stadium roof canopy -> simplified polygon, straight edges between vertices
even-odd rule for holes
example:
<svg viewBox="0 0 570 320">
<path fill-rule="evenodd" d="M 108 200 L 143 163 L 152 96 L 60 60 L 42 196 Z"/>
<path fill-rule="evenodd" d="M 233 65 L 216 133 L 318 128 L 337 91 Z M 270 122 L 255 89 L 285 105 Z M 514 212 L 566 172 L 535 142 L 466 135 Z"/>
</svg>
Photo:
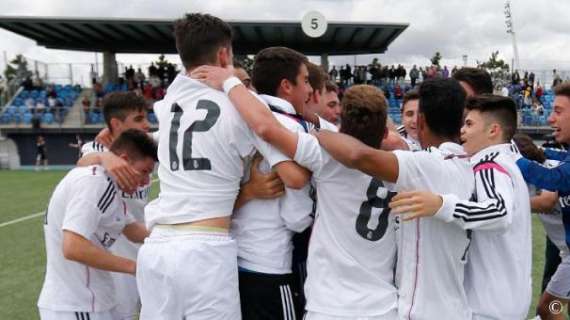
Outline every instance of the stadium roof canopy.
<svg viewBox="0 0 570 320">
<path fill-rule="evenodd" d="M 173 20 L 81 18 L 39 17 L 12 17 L 0 16 L 0 27 L 34 40 L 41 46 L 56 49 L 126 53 L 176 53 L 173 36 Z M 329 22 L 326 33 L 322 37 L 315 39 L 310 38 L 303 33 L 300 22 L 288 21 L 229 21 L 234 31 L 234 53 L 239 54 L 253 54 L 264 48 L 271 46 L 287 46 L 309 55 L 319 55 L 323 53 L 334 55 L 384 53 L 392 42 L 407 28 L 409 24 L 359 23 Z"/>
</svg>

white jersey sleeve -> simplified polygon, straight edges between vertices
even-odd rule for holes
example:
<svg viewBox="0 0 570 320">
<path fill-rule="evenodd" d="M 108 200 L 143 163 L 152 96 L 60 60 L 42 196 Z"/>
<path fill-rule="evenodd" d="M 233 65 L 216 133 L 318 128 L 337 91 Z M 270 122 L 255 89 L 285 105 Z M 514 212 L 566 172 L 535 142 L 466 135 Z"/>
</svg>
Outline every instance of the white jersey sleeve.
<svg viewBox="0 0 570 320">
<path fill-rule="evenodd" d="M 81 147 L 81 156 L 96 152 L 104 152 L 109 150 L 103 145 L 99 143 L 94 140 L 86 143 Z"/>
<path fill-rule="evenodd" d="M 452 222 L 457 224 L 464 229 L 495 230 L 505 230 L 511 225 L 514 206 L 514 184 L 507 171 L 496 162 L 490 162 L 474 167 L 476 192 L 477 201 L 460 200 L 456 195 L 448 194 L 443 196 L 443 205 L 434 216 L 447 222 Z"/>
<path fill-rule="evenodd" d="M 322 168 L 324 162 L 322 149 L 318 142 L 318 140 L 312 135 L 304 133 L 298 133 L 298 137 L 296 153 L 295 152 L 294 160 L 302 166 L 308 168 L 316 177 L 318 174 Z"/>
<path fill-rule="evenodd" d="M 84 176 L 77 185 L 81 185 L 81 188 L 73 188 L 73 194 L 68 201 L 65 211 L 65 215 L 62 225 L 62 229 L 71 231 L 80 235 L 88 239 L 95 233 L 99 226 L 99 223 L 103 213 L 108 209 L 115 196 L 116 189 L 113 183 L 100 183 L 103 181 L 98 177 Z M 98 199 L 97 203 L 93 200 Z"/>
</svg>

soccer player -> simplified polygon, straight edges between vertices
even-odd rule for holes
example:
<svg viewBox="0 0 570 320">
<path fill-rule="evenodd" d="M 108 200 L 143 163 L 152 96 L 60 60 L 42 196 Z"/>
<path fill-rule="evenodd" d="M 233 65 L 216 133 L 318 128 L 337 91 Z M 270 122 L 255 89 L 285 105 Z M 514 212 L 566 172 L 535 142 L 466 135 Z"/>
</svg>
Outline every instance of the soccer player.
<svg viewBox="0 0 570 320">
<path fill-rule="evenodd" d="M 299 282 L 294 276 L 293 270 L 298 266 L 292 263 L 294 233 L 302 233 L 312 224 L 313 202 L 309 194 L 310 184 L 300 190 L 286 189 L 283 197 L 271 200 L 252 200 L 234 212 L 231 231 L 238 245 L 238 256 L 240 300 L 243 319 L 259 319 L 263 318 L 280 319 L 301 319 L 303 311 Z M 260 98 L 265 101 L 281 124 L 293 132 L 306 132 L 310 125 L 300 116 L 304 111 L 306 102 L 312 94 L 312 89 L 308 81 L 307 58 L 299 52 L 283 47 L 271 47 L 260 51 L 255 58 L 252 80 Z M 295 243 L 296 254 L 300 250 L 306 252 L 306 248 L 297 248 L 309 244 L 299 241 Z M 259 164 L 262 171 L 270 171 L 270 164 L 264 160 Z M 307 255 L 302 259 L 303 267 Z"/>
<path fill-rule="evenodd" d="M 109 143 L 100 143 L 94 140 L 83 145 L 81 149 L 82 157 L 78 162 L 78 166 L 101 165 L 120 183 L 119 195 L 127 205 L 127 209 L 137 221 L 144 224 L 144 208 L 148 202 L 148 198 L 151 188 L 151 181 L 150 176 L 145 185 L 133 187 L 133 177 L 138 174 L 128 163 L 114 153 L 109 151 L 110 144 L 126 130 L 136 129 L 148 134 L 150 125 L 147 119 L 146 102 L 144 98 L 132 92 L 114 92 L 105 96 L 103 100 L 103 113 L 109 135 Z M 114 273 L 112 275 L 116 290 L 116 298 L 118 302 L 116 313 L 119 319 L 136 319 L 140 311 L 140 300 L 136 283 L 136 278 L 126 274 Z M 111 251 L 115 254 L 129 259 L 136 260 L 140 244 L 131 242 L 122 235 L 117 240 Z M 125 179 L 128 183 L 122 183 Z"/>
<path fill-rule="evenodd" d="M 321 67 L 308 61 L 309 81 L 313 90 L 313 91 L 307 104 L 307 110 L 311 113 L 316 114 L 332 124 L 338 125 L 340 118 L 340 103 L 337 92 L 338 92 L 338 87 L 333 83 L 328 80 L 328 76 Z"/>
<path fill-rule="evenodd" d="M 452 77 L 459 82 L 465 91 L 468 97 L 476 95 L 487 94 L 493 94 L 493 87 L 492 80 L 488 72 L 483 69 L 477 68 L 467 67 L 463 67 L 455 72 Z"/>
<path fill-rule="evenodd" d="M 307 298 L 307 319 L 393 319 L 397 317 L 397 291 L 394 285 L 393 273 L 396 251 L 394 223 L 386 206 L 393 194 L 386 189 L 382 182 L 356 170 L 347 168 L 332 158 L 320 147 L 316 138 L 303 132 L 292 133 L 279 124 L 261 105 L 248 102 L 243 92 L 236 88 L 228 93 L 247 123 L 254 128 L 267 127 L 261 131 L 266 139 L 300 163 L 313 171 L 313 178 L 317 191 L 317 213 L 311 239 L 307 264 L 307 280 L 305 287 Z M 341 131 L 351 135 L 373 148 L 379 148 L 381 139 L 387 135 L 386 127 L 387 111 L 385 96 L 376 88 L 365 85 L 351 87 L 344 95 Z M 216 72 L 224 73 L 219 68 Z M 199 70 L 194 76 L 199 76 Z"/>
<path fill-rule="evenodd" d="M 531 300 L 531 230 L 530 201 L 527 186 L 518 168 L 512 158 L 510 142 L 517 128 L 517 117 L 516 106 L 513 100 L 507 97 L 487 95 L 480 95 L 468 99 L 466 105 L 467 114 L 461 133 L 461 138 L 465 152 L 469 155 L 475 177 L 475 192 L 473 200 L 461 200 L 455 195 L 439 195 L 428 192 L 404 192 L 393 198 L 392 208 L 396 208 L 395 212 L 405 212 L 404 219 L 423 217 L 433 217 L 442 221 L 456 224 L 472 233 L 465 278 L 465 286 L 469 303 L 473 313 L 473 319 L 522 319 L 526 317 Z M 511 292 L 507 297 L 504 292 Z"/>
<path fill-rule="evenodd" d="M 472 194 L 474 185 L 472 171 L 468 162 L 461 158 L 464 153 L 463 148 L 458 144 L 465 98 L 465 93 L 456 81 L 448 79 L 424 81 L 419 88 L 418 135 L 423 151 L 414 152 L 404 151 L 387 152 L 368 147 L 357 140 L 343 134 L 321 131 L 317 135 L 320 144 L 334 158 L 347 167 L 357 169 L 389 183 L 388 190 L 399 191 L 421 189 L 435 192 L 456 194 L 460 199 L 468 199 Z M 469 244 L 469 234 L 459 227 L 433 218 L 428 218 L 400 223 L 398 245 L 398 260 L 396 272 L 396 283 L 399 295 L 398 306 L 399 319 L 471 319 L 471 313 L 463 286 L 466 255 Z"/>
<path fill-rule="evenodd" d="M 230 220 L 244 170 L 244 159 L 258 151 L 278 173 L 286 187 L 301 188 L 308 182 L 308 173 L 259 138 L 248 128 L 225 95 L 187 76 L 198 65 L 208 64 L 224 67 L 232 63 L 232 28 L 221 19 L 205 14 L 189 14 L 174 23 L 176 46 L 186 71 L 178 75 L 170 86 L 164 100 L 155 103 L 154 110 L 159 122 L 158 172 L 161 192 L 158 198 L 145 208 L 145 219 L 151 233 L 139 251 L 137 281 L 142 303 L 141 319 L 241 319 L 238 285 L 237 246 L 229 234 Z M 241 84 L 240 79 L 232 78 Z"/>
<path fill-rule="evenodd" d="M 143 224 L 139 223 L 130 215 L 124 202 L 118 194 L 119 190 L 111 177 L 107 175 L 103 167 L 96 166 L 78 167 L 71 170 L 58 185 L 52 195 L 45 217 L 44 228 L 47 256 L 47 267 L 45 279 L 38 302 L 40 317 L 45 320 L 64 320 L 91 319 L 116 320 L 115 307 L 117 302 L 110 271 L 123 273 L 134 278 L 136 267 L 135 261 L 112 254 L 108 250 L 123 233 L 130 241 L 141 242 L 147 235 L 147 231 Z M 141 174 L 136 177 L 140 185 L 148 184 L 148 176 L 152 172 L 156 156 L 156 145 L 147 135 L 136 130 L 127 130 L 120 135 L 110 148 L 112 152 L 126 161 Z"/>
<path fill-rule="evenodd" d="M 553 168 L 546 168 L 535 162 L 529 160 L 518 155 L 517 158 L 517 163 L 526 181 L 538 188 L 558 193 L 566 235 L 566 242 L 569 247 L 570 231 L 570 189 L 570 153 L 563 151 L 558 151 L 546 149 L 544 153 L 548 159 L 560 161 L 560 165 Z M 548 120 L 554 131 L 553 135 L 557 142 L 562 143 L 570 143 L 570 83 L 564 83 L 554 88 L 555 95 L 554 108 Z M 570 298 L 570 291 L 563 291 L 564 286 L 556 286 L 555 283 L 562 283 L 567 284 L 570 276 L 570 268 L 568 262 L 562 261 L 552 279 L 553 285 L 550 284 L 540 302 L 541 306 L 548 306 L 555 302 L 554 306 L 561 306 L 567 304 Z M 552 309 L 541 307 L 538 311 L 542 318 L 553 319 L 563 319 L 562 311 L 556 308 Z"/>
<path fill-rule="evenodd" d="M 402 109 L 401 111 L 402 115 L 402 125 L 397 128 L 398 133 L 403 137 L 405 141 L 408 146 L 409 150 L 416 151 L 421 149 L 418 139 L 417 124 L 417 118 L 419 99 L 419 95 L 417 90 L 410 90 L 404 95 Z"/>
<path fill-rule="evenodd" d="M 430 149 L 423 152 L 387 152 L 375 149 L 347 135 L 324 130 L 316 134 L 320 142 L 331 156 L 348 167 L 357 168 L 378 178 L 395 184 L 392 188 L 398 190 L 408 190 L 420 188 L 458 194 L 463 199 L 468 199 L 473 191 L 473 176 L 469 163 L 459 157 L 464 152 L 458 142 L 463 113 L 465 94 L 460 85 L 454 80 L 434 80 L 423 83 L 420 89 L 419 135 L 422 146 Z M 412 224 L 403 223 L 400 227 L 401 238 L 399 247 L 396 280 L 399 287 L 398 313 L 401 319 L 472 318 L 463 286 L 464 267 L 469 240 L 466 232 L 457 226 L 433 219 L 421 219 Z M 255 99 L 246 93 L 246 89 L 237 85 L 235 80 L 229 79 L 233 71 L 205 66 L 194 71 L 193 76 L 215 87 L 220 87 L 220 83 L 249 125 L 264 139 L 273 143 L 283 138 L 285 133 L 272 129 L 276 126 L 257 108 L 248 107 L 256 103 Z M 290 155 L 296 152 L 295 144 L 279 146 L 281 150 Z M 446 176 L 455 176 L 458 183 L 450 183 Z M 359 123 L 363 126 L 369 117 L 364 114 Z M 320 214 L 314 223 L 319 224 Z M 437 269 L 438 277 L 432 276 Z M 343 179 L 337 184 L 346 184 Z"/>
</svg>

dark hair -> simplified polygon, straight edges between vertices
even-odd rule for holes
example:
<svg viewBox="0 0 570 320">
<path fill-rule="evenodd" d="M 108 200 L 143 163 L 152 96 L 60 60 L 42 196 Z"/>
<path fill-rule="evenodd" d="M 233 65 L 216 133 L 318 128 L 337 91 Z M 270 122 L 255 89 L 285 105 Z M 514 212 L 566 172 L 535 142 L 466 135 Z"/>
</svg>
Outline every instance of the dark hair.
<svg viewBox="0 0 570 320">
<path fill-rule="evenodd" d="M 133 160 L 141 160 L 148 157 L 153 159 L 154 161 L 158 161 L 157 154 L 157 146 L 150 136 L 146 133 L 137 129 L 128 129 L 121 133 L 117 139 L 111 145 L 110 149 L 114 154 L 125 153 Z"/>
<path fill-rule="evenodd" d="M 570 82 L 563 82 L 555 87 L 554 90 L 555 96 L 564 96 L 570 99 Z"/>
<path fill-rule="evenodd" d="M 408 90 L 410 91 L 406 92 L 403 98 L 403 101 L 401 111 L 402 113 L 404 110 L 404 106 L 405 106 L 407 102 L 414 100 L 419 100 L 420 97 L 417 89 L 412 89 L 414 90 Z"/>
<path fill-rule="evenodd" d="M 277 91 L 282 80 L 286 79 L 296 86 L 297 84 L 296 78 L 302 64 L 307 64 L 308 60 L 304 55 L 294 50 L 284 47 L 271 47 L 262 50 L 256 55 L 252 73 L 252 82 L 259 94 L 265 94 L 273 96 L 277 96 Z"/>
<path fill-rule="evenodd" d="M 546 157 L 543 150 L 542 150 L 535 145 L 531 137 L 525 134 L 518 133 L 513 136 L 513 140 L 517 146 L 520 152 L 525 158 L 542 163 L 546 162 Z"/>
<path fill-rule="evenodd" d="M 432 133 L 440 137 L 454 140 L 459 137 L 463 119 L 463 114 L 465 103 L 466 93 L 457 81 L 453 79 L 435 79 L 424 81 L 419 88 L 419 103 L 418 112 L 423 114 L 428 127 Z"/>
<path fill-rule="evenodd" d="M 477 68 L 463 67 L 455 72 L 452 77 L 458 81 L 462 81 L 466 83 L 474 90 L 475 94 L 493 94 L 493 87 L 492 80 L 488 72 L 482 69 Z"/>
<path fill-rule="evenodd" d="M 325 83 L 328 79 L 328 75 L 323 71 L 322 67 L 308 61 L 307 65 L 309 76 L 309 82 L 314 91 L 317 91 L 321 94 L 325 86 Z"/>
<path fill-rule="evenodd" d="M 494 119 L 498 121 L 503 131 L 503 141 L 506 142 L 510 141 L 516 132 L 517 128 L 517 117 L 516 104 L 510 97 L 506 97 L 494 95 L 486 95 L 480 95 L 468 98 L 466 104 L 466 110 L 469 111 L 476 110 L 484 114 L 490 115 Z"/>
<path fill-rule="evenodd" d="M 354 85 L 345 92 L 342 101 L 341 127 L 340 131 L 356 138 L 368 146 L 380 149 L 382 138 L 386 130 L 387 114 L 387 106 L 386 99 L 381 90 L 373 86 L 367 85 Z"/>
<path fill-rule="evenodd" d="M 334 92 L 338 94 L 339 92 L 339 88 L 333 81 L 329 80 L 327 80 L 325 84 L 325 88 L 326 92 Z"/>
<path fill-rule="evenodd" d="M 140 112 L 146 110 L 147 105 L 145 99 L 141 96 L 138 95 L 133 92 L 113 92 L 106 95 L 103 100 L 103 115 L 106 123 L 109 129 L 112 130 L 111 125 L 111 119 L 115 118 L 124 121 L 129 114 L 133 112 Z"/>
<path fill-rule="evenodd" d="M 184 67 L 187 69 L 201 65 L 215 63 L 217 50 L 221 47 L 231 48 L 232 36 L 232 29 L 226 22 L 216 17 L 206 14 L 192 13 L 194 14 L 187 14 L 185 17 L 174 22 L 174 33 L 176 41 L 176 47 Z"/>
</svg>

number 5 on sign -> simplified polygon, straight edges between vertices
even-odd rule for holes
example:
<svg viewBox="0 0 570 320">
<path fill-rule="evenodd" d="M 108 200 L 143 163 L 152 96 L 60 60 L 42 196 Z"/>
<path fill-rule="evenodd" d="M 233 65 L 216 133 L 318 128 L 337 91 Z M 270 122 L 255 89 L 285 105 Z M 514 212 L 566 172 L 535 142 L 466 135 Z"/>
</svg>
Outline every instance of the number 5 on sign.
<svg viewBox="0 0 570 320">
<path fill-rule="evenodd" d="M 320 37 L 325 34 L 328 25 L 324 15 L 319 12 L 315 11 L 311 11 L 306 13 L 303 18 L 301 24 L 302 29 L 304 33 L 308 36 L 312 38 L 316 38 Z"/>
</svg>

